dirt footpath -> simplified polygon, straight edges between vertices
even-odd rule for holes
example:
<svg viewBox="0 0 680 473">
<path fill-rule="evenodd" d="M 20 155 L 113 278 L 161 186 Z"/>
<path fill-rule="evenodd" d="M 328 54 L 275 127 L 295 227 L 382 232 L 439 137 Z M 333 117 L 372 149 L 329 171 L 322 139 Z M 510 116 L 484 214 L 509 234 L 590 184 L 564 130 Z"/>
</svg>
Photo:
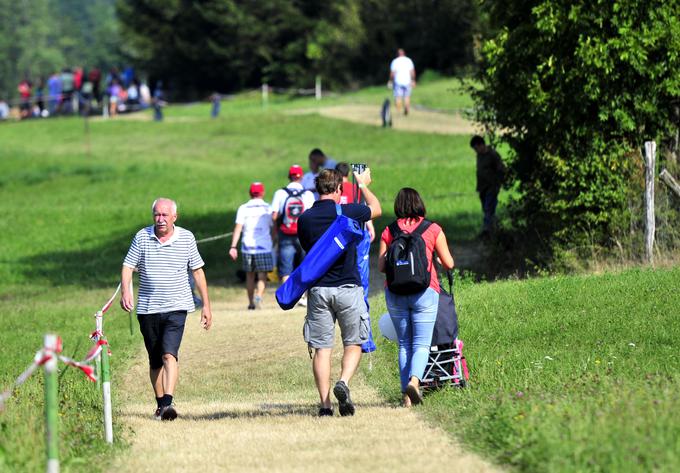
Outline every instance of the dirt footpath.
<svg viewBox="0 0 680 473">
<path fill-rule="evenodd" d="M 392 106 L 392 128 L 399 131 L 432 133 L 441 134 L 463 134 L 467 135 L 478 134 L 482 132 L 481 127 L 457 114 L 418 109 L 413 107 L 407 117 L 396 113 L 396 109 Z M 377 126 L 382 126 L 381 110 L 379 105 L 348 104 L 343 105 L 292 110 L 286 113 L 293 114 L 317 114 L 321 116 Z"/>
<path fill-rule="evenodd" d="M 188 318 L 180 359 L 182 371 L 176 401 L 179 417 L 173 422 L 153 421 L 152 416 L 155 407 L 148 381 L 145 354 L 141 348 L 138 363 L 127 374 L 118 389 L 122 392 L 116 422 L 124 424 L 121 430 L 132 447 L 109 470 L 119 472 L 341 472 L 356 471 L 379 472 L 413 472 L 430 463 L 434 469 L 461 472 L 489 472 L 498 470 L 476 456 L 464 453 L 445 432 L 427 425 L 416 412 L 388 405 L 358 374 L 350 385 L 357 410 L 355 417 L 340 418 L 336 410 L 334 418 L 317 418 L 317 396 L 308 355 L 300 334 L 305 311 L 298 309 L 285 313 L 276 307 L 273 294 L 268 293 L 263 311 L 244 311 L 244 291 L 222 290 L 214 295 L 214 328 L 207 334 L 199 328 L 197 312 Z M 340 370 L 337 357 L 334 361 L 334 375 Z"/>
</svg>

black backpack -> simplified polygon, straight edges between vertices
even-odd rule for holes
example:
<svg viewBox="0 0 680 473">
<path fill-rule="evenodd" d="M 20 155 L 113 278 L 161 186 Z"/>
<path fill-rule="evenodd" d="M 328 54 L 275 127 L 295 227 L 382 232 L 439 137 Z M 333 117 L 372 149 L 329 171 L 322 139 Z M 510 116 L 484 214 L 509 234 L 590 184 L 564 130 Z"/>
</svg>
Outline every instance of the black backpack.
<svg viewBox="0 0 680 473">
<path fill-rule="evenodd" d="M 432 223 L 424 219 L 411 233 L 403 232 L 395 221 L 388 227 L 393 239 L 387 250 L 385 262 L 386 276 L 388 289 L 394 294 L 405 295 L 415 294 L 424 290 L 430 285 L 431 278 L 426 250 L 426 245 L 422 235 Z"/>
</svg>

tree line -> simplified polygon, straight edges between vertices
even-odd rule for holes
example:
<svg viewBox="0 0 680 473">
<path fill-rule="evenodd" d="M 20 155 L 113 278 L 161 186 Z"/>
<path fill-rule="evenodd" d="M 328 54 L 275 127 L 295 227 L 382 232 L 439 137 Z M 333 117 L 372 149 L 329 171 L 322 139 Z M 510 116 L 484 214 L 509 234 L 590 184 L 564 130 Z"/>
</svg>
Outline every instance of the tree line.
<svg viewBox="0 0 680 473">
<path fill-rule="evenodd" d="M 67 67 L 77 67 L 106 69 L 120 64 L 122 58 L 118 23 L 115 12 L 115 0 L 36 0 L 22 1 L 0 0 L 0 99 L 10 99 L 18 97 L 17 86 L 21 80 L 28 79 L 35 82 Z"/>
<path fill-rule="evenodd" d="M 264 82 L 279 87 L 312 87 L 317 75 L 321 75 L 325 84 L 333 89 L 386 82 L 388 63 L 399 47 L 405 48 L 420 70 L 430 69 L 445 74 L 458 74 L 474 64 L 473 41 L 480 28 L 475 0 L 338 0 L 322 2 L 314 0 L 219 0 L 160 2 L 153 0 L 120 0 L 117 4 L 121 30 L 131 58 L 154 76 L 165 78 L 178 92 L 203 94 L 213 90 L 225 92 L 260 86 Z"/>
</svg>

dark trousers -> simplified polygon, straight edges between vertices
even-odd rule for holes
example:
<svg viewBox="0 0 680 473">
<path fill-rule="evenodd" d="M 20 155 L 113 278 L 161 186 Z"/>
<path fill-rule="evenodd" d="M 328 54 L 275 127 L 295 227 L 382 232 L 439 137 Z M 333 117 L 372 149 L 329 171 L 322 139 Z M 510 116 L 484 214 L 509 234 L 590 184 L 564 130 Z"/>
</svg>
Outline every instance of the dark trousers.
<svg viewBox="0 0 680 473">
<path fill-rule="evenodd" d="M 494 189 L 490 190 L 478 192 L 480 199 L 484 216 L 483 219 L 483 223 L 482 232 L 491 232 L 495 224 L 495 213 L 498 201 L 498 191 Z"/>
</svg>

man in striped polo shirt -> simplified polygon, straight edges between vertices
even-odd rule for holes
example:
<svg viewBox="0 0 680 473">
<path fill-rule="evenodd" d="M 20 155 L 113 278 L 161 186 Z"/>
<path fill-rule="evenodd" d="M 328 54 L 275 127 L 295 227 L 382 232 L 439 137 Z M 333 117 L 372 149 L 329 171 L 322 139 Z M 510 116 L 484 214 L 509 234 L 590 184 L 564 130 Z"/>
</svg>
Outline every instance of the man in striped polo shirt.
<svg viewBox="0 0 680 473">
<path fill-rule="evenodd" d="M 139 272 L 139 289 L 137 305 L 138 320 L 149 358 L 150 378 L 157 402 L 155 418 L 162 420 L 174 420 L 178 415 L 173 403 L 173 396 L 178 377 L 178 354 L 187 314 L 195 310 L 189 279 L 189 271 L 192 272 L 203 302 L 201 324 L 206 331 L 210 328 L 212 319 L 206 279 L 203 270 L 204 262 L 198 252 L 194 236 L 191 232 L 174 224 L 177 218 L 177 204 L 168 198 L 158 198 L 152 205 L 154 225 L 143 228 L 135 236 L 123 263 L 121 279 L 121 307 L 129 313 L 134 306 L 130 284 L 134 269 Z"/>
</svg>

